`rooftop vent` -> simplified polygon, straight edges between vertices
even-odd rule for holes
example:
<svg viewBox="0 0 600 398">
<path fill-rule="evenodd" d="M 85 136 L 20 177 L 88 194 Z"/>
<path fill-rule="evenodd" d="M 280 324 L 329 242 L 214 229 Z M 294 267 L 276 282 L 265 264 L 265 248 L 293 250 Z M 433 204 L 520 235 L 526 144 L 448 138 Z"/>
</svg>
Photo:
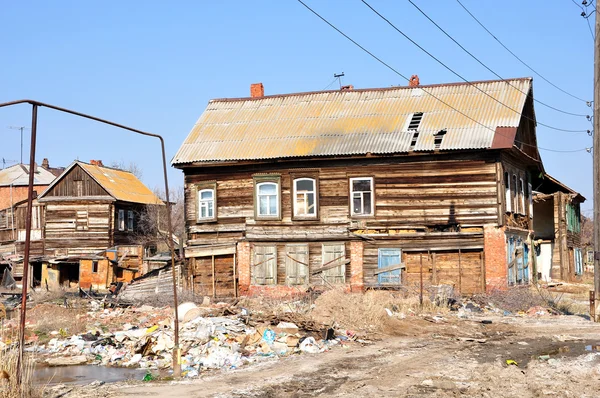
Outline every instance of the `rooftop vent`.
<svg viewBox="0 0 600 398">
<path fill-rule="evenodd" d="M 444 129 L 442 130 L 441 130 L 435 134 L 434 135 L 434 139 L 435 149 L 440 149 L 441 144 L 444 137 L 447 132 L 448 131 Z"/>
</svg>

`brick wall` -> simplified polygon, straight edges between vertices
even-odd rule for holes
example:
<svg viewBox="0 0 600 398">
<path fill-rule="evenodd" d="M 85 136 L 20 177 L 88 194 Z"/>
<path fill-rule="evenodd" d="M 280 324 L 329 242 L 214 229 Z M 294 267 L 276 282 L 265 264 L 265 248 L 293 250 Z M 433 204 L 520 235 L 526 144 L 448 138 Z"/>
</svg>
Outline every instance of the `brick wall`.
<svg viewBox="0 0 600 398">
<path fill-rule="evenodd" d="M 506 248 L 506 240 L 504 228 L 500 228 L 493 225 L 484 226 L 484 243 L 486 292 L 496 289 L 507 290 L 507 266 L 506 261 L 507 257 Z"/>
<path fill-rule="evenodd" d="M 240 295 L 246 295 L 250 292 L 251 278 L 251 256 L 250 243 L 242 241 L 237 243 L 237 252 L 236 256 L 238 277 L 238 289 Z"/>
<path fill-rule="evenodd" d="M 359 292 L 364 290 L 363 264 L 364 242 L 362 241 L 351 241 L 350 244 L 350 284 L 349 288 L 353 293 L 354 291 Z"/>
</svg>

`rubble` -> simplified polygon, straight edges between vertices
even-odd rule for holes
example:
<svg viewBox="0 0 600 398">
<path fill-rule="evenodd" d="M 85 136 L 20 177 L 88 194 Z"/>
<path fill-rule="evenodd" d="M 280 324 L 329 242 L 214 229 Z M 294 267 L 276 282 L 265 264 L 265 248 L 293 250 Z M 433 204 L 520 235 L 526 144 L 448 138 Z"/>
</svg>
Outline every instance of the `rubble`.
<svg viewBox="0 0 600 398">
<path fill-rule="evenodd" d="M 192 378 L 209 369 L 235 369 L 250 363 L 297 354 L 316 354 L 330 350 L 333 346 L 365 341 L 349 338 L 355 334 L 346 330 L 337 331 L 326 325 L 321 325 L 292 313 L 279 316 L 256 313 L 250 316 L 248 311 L 218 303 L 209 308 L 198 307 L 191 302 L 179 305 L 182 376 Z M 79 334 L 69 335 L 62 328 L 47 333 L 48 341 L 44 343 L 37 342 L 35 346 L 36 355 L 48 366 L 61 366 L 86 364 L 106 366 L 139 368 L 154 372 L 171 369 L 174 345 L 174 326 L 172 310 L 168 307 L 156 308 L 147 306 L 126 308 L 103 309 L 91 305 L 91 310 L 78 316 L 78 321 L 94 327 Z M 38 338 L 34 335 L 27 340 L 32 343 Z"/>
</svg>

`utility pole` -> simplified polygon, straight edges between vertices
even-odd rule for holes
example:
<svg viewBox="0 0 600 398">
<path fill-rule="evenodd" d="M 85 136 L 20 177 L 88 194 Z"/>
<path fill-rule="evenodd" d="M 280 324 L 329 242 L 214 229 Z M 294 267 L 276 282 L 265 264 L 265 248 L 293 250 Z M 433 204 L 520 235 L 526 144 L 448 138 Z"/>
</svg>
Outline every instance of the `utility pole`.
<svg viewBox="0 0 600 398">
<path fill-rule="evenodd" d="M 600 7 L 597 0 L 595 6 L 595 31 L 594 54 L 594 104 L 593 113 L 594 117 L 593 122 L 594 129 L 593 140 L 593 164 L 594 214 L 594 293 L 594 306 L 595 322 L 600 322 L 600 19 L 598 14 Z"/>
<path fill-rule="evenodd" d="M 20 127 L 14 126 L 9 126 L 10 129 L 16 130 L 20 130 L 20 137 L 21 149 L 20 164 L 23 164 L 23 133 L 24 129 L 28 129 L 27 127 L 23 126 L 18 126 Z"/>
</svg>

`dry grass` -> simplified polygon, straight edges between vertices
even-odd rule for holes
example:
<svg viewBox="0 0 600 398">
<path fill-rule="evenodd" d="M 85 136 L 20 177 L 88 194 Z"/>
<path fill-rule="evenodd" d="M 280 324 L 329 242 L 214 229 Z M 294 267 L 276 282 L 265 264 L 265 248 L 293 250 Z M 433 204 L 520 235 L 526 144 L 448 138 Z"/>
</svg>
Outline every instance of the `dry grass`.
<svg viewBox="0 0 600 398">
<path fill-rule="evenodd" d="M 43 388 L 33 385 L 34 361 L 26 356 L 24 360 L 23 379 L 22 385 L 18 385 L 16 378 L 16 373 L 18 353 L 16 349 L 9 349 L 0 352 L 0 367 L 3 375 L 8 376 L 8 380 L 4 378 L 0 379 L 0 398 L 37 398 L 43 396 Z"/>
<path fill-rule="evenodd" d="M 50 332 L 57 331 L 66 336 L 82 333 L 86 331 L 86 323 L 83 317 L 87 310 L 83 307 L 75 307 L 67 308 L 48 303 L 44 303 L 36 306 L 27 312 L 27 319 L 30 323 L 33 331 L 42 342 L 50 339 Z"/>
<path fill-rule="evenodd" d="M 447 313 L 449 309 L 445 304 L 438 305 L 433 301 L 426 294 L 423 299 L 423 303 L 421 307 L 419 296 L 409 292 L 370 290 L 364 293 L 348 293 L 341 289 L 336 288 L 325 292 L 315 300 L 315 307 L 310 315 L 317 321 L 345 328 L 368 332 L 377 331 L 384 331 L 388 326 L 390 318 L 387 309 L 393 313 L 392 318 L 398 318 L 407 317 L 412 315 L 441 314 Z"/>
</svg>

